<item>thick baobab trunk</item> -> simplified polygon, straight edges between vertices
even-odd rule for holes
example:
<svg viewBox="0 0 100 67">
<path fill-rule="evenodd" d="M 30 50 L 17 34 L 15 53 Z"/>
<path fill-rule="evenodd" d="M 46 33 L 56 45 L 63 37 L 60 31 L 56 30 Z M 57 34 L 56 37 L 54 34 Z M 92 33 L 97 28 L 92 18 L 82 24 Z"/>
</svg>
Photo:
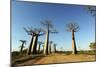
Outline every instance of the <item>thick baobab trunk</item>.
<svg viewBox="0 0 100 67">
<path fill-rule="evenodd" d="M 49 37 L 49 29 L 46 33 L 46 39 L 44 47 L 44 54 L 48 55 L 48 49 Z"/>
<path fill-rule="evenodd" d="M 54 43 L 54 53 L 56 53 L 56 45 Z"/>
<path fill-rule="evenodd" d="M 49 44 L 49 53 L 51 53 L 51 44 Z"/>
<path fill-rule="evenodd" d="M 44 44 L 43 47 L 42 51 L 44 54 Z"/>
<path fill-rule="evenodd" d="M 24 47 L 24 43 L 23 42 L 20 50 L 20 53 L 22 53 Z"/>
<path fill-rule="evenodd" d="M 77 52 L 75 40 L 74 31 L 72 31 L 72 54 L 77 54 Z"/>
<path fill-rule="evenodd" d="M 34 37 L 34 38 L 31 51 L 32 54 L 37 54 L 37 48 L 36 50 L 37 46 L 38 35 L 37 35 L 35 36 Z"/>
<path fill-rule="evenodd" d="M 30 55 L 31 53 L 31 52 L 33 41 L 34 37 L 33 39 L 34 36 L 32 36 L 32 38 L 28 49 L 27 54 Z"/>
<path fill-rule="evenodd" d="M 37 44 L 39 45 L 38 48 L 38 53 L 40 53 L 40 48 L 41 44 Z"/>
</svg>

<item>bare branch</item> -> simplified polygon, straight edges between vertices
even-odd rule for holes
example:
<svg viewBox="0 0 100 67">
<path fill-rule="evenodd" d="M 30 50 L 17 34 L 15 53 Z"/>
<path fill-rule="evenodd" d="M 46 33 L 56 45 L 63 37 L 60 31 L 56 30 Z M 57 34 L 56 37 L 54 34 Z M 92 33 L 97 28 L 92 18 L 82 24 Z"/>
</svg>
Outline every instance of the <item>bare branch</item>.
<svg viewBox="0 0 100 67">
<path fill-rule="evenodd" d="M 70 24 L 66 24 L 67 30 L 67 31 L 71 32 L 72 31 L 76 32 L 80 30 L 79 25 L 76 23 L 68 23 Z"/>
<path fill-rule="evenodd" d="M 31 34 L 35 35 L 38 34 L 43 30 L 41 28 L 37 29 L 37 28 L 28 27 L 27 30 L 25 27 L 24 29 L 28 34 L 29 35 L 33 35 Z"/>
<path fill-rule="evenodd" d="M 52 33 L 58 33 L 58 31 L 56 30 L 49 30 L 51 34 Z"/>
<path fill-rule="evenodd" d="M 44 42 L 38 41 L 39 44 L 44 44 Z"/>
<path fill-rule="evenodd" d="M 23 43 L 26 43 L 26 40 L 19 40 Z"/>
<path fill-rule="evenodd" d="M 53 26 L 50 20 L 45 20 L 41 22 L 42 25 L 47 27 L 48 28 L 53 28 Z"/>
<path fill-rule="evenodd" d="M 42 36 L 46 34 L 46 32 L 43 32 L 38 35 L 41 36 Z"/>
<path fill-rule="evenodd" d="M 31 29 L 29 29 L 29 26 L 27 30 L 24 26 L 25 33 L 26 31 L 28 35 L 32 35 L 32 33 L 35 32 Z"/>
<path fill-rule="evenodd" d="M 50 44 L 54 43 L 52 42 L 54 41 L 50 41 Z"/>
<path fill-rule="evenodd" d="M 96 16 L 96 10 L 95 6 L 86 6 L 87 11 L 91 13 L 91 15 Z"/>
</svg>

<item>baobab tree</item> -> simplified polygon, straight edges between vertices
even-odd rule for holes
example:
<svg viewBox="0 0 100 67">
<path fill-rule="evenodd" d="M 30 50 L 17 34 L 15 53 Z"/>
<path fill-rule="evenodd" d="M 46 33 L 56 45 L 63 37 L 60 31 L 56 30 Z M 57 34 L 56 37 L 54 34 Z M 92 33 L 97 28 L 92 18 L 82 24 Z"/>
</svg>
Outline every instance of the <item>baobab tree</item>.
<svg viewBox="0 0 100 67">
<path fill-rule="evenodd" d="M 36 47 L 37 49 L 38 36 L 44 35 L 44 33 L 40 33 L 42 34 L 39 33 L 43 30 L 41 28 L 37 29 L 37 28 L 32 29 L 32 27 L 27 29 L 25 27 L 24 29 L 28 34 L 32 36 L 30 44 L 28 50 L 28 55 L 32 54 L 36 54 L 37 52 Z"/>
<path fill-rule="evenodd" d="M 42 50 L 44 54 L 44 44 L 42 45 L 43 49 Z"/>
<path fill-rule="evenodd" d="M 91 50 L 96 50 L 96 42 L 91 42 L 89 46 Z"/>
<path fill-rule="evenodd" d="M 26 40 L 21 40 L 19 41 L 23 43 L 21 44 L 20 49 L 20 53 L 24 52 L 23 51 L 24 46 L 25 48 L 24 44 L 26 43 Z"/>
<path fill-rule="evenodd" d="M 57 31 L 56 30 L 52 30 L 53 26 L 50 20 L 46 20 L 42 22 L 41 22 L 43 26 L 46 26 L 46 31 L 45 29 L 46 37 L 44 48 L 44 54 L 48 55 L 48 51 L 49 39 L 49 33 L 57 33 Z"/>
<path fill-rule="evenodd" d="M 72 54 L 77 54 L 77 50 L 75 41 L 75 37 L 74 32 L 80 31 L 78 30 L 80 29 L 78 24 L 76 23 L 68 23 L 70 24 L 66 24 L 66 27 L 68 32 L 72 32 Z"/>
<path fill-rule="evenodd" d="M 92 16 L 96 16 L 96 10 L 95 6 L 86 6 L 86 9 Z"/>
<path fill-rule="evenodd" d="M 43 35 L 45 34 L 40 32 L 44 31 L 40 28 L 38 29 L 35 28 L 35 34 L 32 47 L 32 51 L 31 49 L 32 54 L 37 54 L 37 49 L 36 51 L 38 41 L 38 37 L 42 35 Z"/>
<path fill-rule="evenodd" d="M 40 48 L 42 44 L 45 44 L 43 42 L 39 41 L 38 44 L 38 53 L 40 53 Z"/>
<path fill-rule="evenodd" d="M 29 47 L 27 51 L 27 54 L 30 55 L 31 53 L 31 52 L 33 41 L 35 34 L 35 30 L 31 28 L 26 29 L 25 27 L 24 30 L 29 34 L 27 35 L 31 35 L 31 41 Z"/>
<path fill-rule="evenodd" d="M 56 48 L 57 44 L 54 43 L 54 53 L 56 53 Z"/>
<path fill-rule="evenodd" d="M 51 49 L 52 51 L 51 46 L 51 45 L 53 42 L 54 41 L 50 41 L 49 44 L 49 53 L 51 53 Z"/>
</svg>

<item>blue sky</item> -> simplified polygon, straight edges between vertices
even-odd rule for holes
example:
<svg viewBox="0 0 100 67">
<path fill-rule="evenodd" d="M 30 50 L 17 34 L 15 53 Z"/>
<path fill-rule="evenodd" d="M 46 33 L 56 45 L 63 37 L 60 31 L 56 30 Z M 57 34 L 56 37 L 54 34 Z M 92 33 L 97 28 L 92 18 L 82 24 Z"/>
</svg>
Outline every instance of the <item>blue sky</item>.
<svg viewBox="0 0 100 67">
<path fill-rule="evenodd" d="M 56 34 L 50 34 L 50 41 L 55 41 L 53 42 L 57 44 L 57 49 L 63 48 L 63 50 L 71 50 L 71 32 L 67 32 L 66 29 L 66 24 L 72 22 L 76 22 L 80 26 L 80 30 L 77 32 L 75 34 L 76 43 L 77 49 L 81 50 L 82 48 L 82 50 L 89 49 L 89 44 L 90 42 L 94 42 L 95 40 L 95 17 L 91 16 L 91 15 L 85 8 L 85 6 L 79 5 L 57 4 L 42 3 L 30 2 L 20 2 L 12 1 L 12 50 L 19 50 L 19 48 L 18 47 L 22 44 L 18 41 L 21 40 L 27 40 L 26 47 L 26 49 L 29 45 L 31 37 L 30 35 L 26 35 L 28 34 L 24 31 L 23 27 L 30 27 L 32 26 L 34 28 L 44 28 L 41 24 L 40 22 L 44 20 L 51 20 L 53 25 L 54 25 L 54 28 L 60 33 Z M 44 36 L 40 36 L 38 40 L 44 42 L 45 40 L 45 34 Z"/>
</svg>

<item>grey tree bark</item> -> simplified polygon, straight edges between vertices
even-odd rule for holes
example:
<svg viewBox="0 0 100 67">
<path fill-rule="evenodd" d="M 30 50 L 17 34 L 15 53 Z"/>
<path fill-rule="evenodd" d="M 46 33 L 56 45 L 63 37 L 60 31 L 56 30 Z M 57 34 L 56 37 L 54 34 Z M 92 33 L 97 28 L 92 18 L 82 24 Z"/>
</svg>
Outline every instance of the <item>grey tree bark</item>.
<svg viewBox="0 0 100 67">
<path fill-rule="evenodd" d="M 46 20 L 42 22 L 43 26 L 46 26 L 46 32 L 45 30 L 46 35 L 46 38 L 44 46 L 44 54 L 47 55 L 48 55 L 48 51 L 49 47 L 48 49 L 49 41 L 49 33 L 58 33 L 55 31 L 50 30 L 53 28 L 53 24 L 52 26 L 51 21 L 47 20 Z"/>
<path fill-rule="evenodd" d="M 43 35 L 44 35 L 44 33 L 40 34 L 40 32 L 43 30 L 41 28 L 37 29 L 37 28 L 32 29 L 32 28 L 33 27 L 29 28 L 29 30 L 25 28 L 24 29 L 28 34 L 32 36 L 31 42 L 29 46 L 28 51 L 27 50 L 28 55 L 33 54 L 37 54 L 37 48 L 38 36 Z"/>
<path fill-rule="evenodd" d="M 51 50 L 51 44 L 49 44 L 49 53 L 51 54 L 52 53 Z"/>
<path fill-rule="evenodd" d="M 49 30 L 47 30 L 45 43 L 44 48 L 44 54 L 48 55 L 48 49 L 49 37 Z"/>
<path fill-rule="evenodd" d="M 38 52 L 38 53 L 42 52 L 40 50 L 42 44 L 45 44 L 43 42 L 39 41 L 38 44 L 38 50 L 37 48 Z"/>
<path fill-rule="evenodd" d="M 54 44 L 54 53 L 56 53 L 56 44 Z"/>
<path fill-rule="evenodd" d="M 37 34 L 35 37 L 34 35 L 34 38 L 31 51 L 32 54 L 37 54 L 37 49 L 35 48 L 37 48 L 38 36 Z"/>
<path fill-rule="evenodd" d="M 67 25 L 67 31 L 72 32 L 72 54 L 77 54 L 77 50 L 75 41 L 75 37 L 74 32 L 80 31 L 78 30 L 80 29 L 78 24 L 76 23 L 70 23 L 68 24 Z"/>
<path fill-rule="evenodd" d="M 53 42 L 54 41 L 50 41 L 49 44 L 49 51 L 48 49 L 50 55 L 52 52 L 51 46 Z"/>
<path fill-rule="evenodd" d="M 40 48 L 41 44 L 39 42 L 38 44 L 38 53 L 40 53 Z"/>
<path fill-rule="evenodd" d="M 29 47 L 27 51 L 27 54 L 30 55 L 31 53 L 32 45 L 34 37 L 33 34 L 31 40 Z"/>
<path fill-rule="evenodd" d="M 22 43 L 23 44 L 19 47 L 21 47 L 20 52 L 21 54 L 23 51 L 24 46 L 25 48 L 24 44 L 26 43 L 26 40 L 20 40 Z"/>
<path fill-rule="evenodd" d="M 22 43 L 20 51 L 21 54 L 22 52 L 24 47 L 24 43 Z"/>
<path fill-rule="evenodd" d="M 72 31 L 72 47 L 73 51 L 72 49 L 72 54 L 77 54 L 77 52 L 75 40 L 74 31 Z"/>
</svg>

